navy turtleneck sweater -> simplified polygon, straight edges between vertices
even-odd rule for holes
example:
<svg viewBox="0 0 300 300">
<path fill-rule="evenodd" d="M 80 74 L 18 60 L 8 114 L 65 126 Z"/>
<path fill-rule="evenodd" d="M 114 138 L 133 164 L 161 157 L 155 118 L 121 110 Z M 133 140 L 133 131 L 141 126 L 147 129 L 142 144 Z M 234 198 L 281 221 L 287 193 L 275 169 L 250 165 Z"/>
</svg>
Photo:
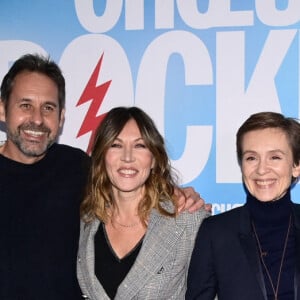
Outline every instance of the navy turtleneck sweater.
<svg viewBox="0 0 300 300">
<path fill-rule="evenodd" d="M 276 201 L 266 202 L 262 202 L 250 195 L 247 196 L 247 201 L 246 205 L 250 212 L 252 222 L 255 227 L 261 247 L 262 251 L 266 255 L 262 256 L 266 266 L 266 268 L 262 265 L 262 267 L 268 299 L 274 299 L 274 294 L 268 275 L 268 271 L 271 276 L 275 291 L 276 289 L 277 283 L 283 251 L 288 230 L 290 217 L 292 216 L 292 203 L 290 197 L 290 191 L 288 191 L 282 198 Z M 290 300 L 294 299 L 294 277 L 295 255 L 295 240 L 293 224 L 293 218 L 292 220 L 285 254 L 280 279 L 278 293 L 278 298 L 281 300 Z"/>
</svg>

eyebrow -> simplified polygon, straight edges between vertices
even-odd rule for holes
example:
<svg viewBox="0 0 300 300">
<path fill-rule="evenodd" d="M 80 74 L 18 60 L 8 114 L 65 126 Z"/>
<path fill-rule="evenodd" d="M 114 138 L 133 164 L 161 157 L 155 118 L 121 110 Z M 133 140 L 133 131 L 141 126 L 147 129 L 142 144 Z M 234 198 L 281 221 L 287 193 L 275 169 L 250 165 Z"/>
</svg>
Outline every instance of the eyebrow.
<svg viewBox="0 0 300 300">
<path fill-rule="evenodd" d="M 284 155 L 286 155 L 286 152 L 282 151 L 284 150 L 279 149 L 276 149 L 267 151 L 269 153 L 278 153 L 278 152 Z M 243 152 L 242 151 L 242 155 L 251 154 L 255 154 L 259 152 L 252 150 L 247 150 Z"/>
<path fill-rule="evenodd" d="M 53 101 L 49 100 L 43 103 L 44 104 L 50 105 L 54 107 L 58 107 L 58 103 L 57 103 Z M 17 101 L 19 102 L 33 102 L 33 100 L 29 98 L 22 98 Z"/>
<path fill-rule="evenodd" d="M 134 142 L 136 142 L 140 140 L 143 140 L 144 141 L 143 137 L 140 137 L 134 140 Z M 118 137 L 117 136 L 115 140 L 124 141 Z"/>
</svg>

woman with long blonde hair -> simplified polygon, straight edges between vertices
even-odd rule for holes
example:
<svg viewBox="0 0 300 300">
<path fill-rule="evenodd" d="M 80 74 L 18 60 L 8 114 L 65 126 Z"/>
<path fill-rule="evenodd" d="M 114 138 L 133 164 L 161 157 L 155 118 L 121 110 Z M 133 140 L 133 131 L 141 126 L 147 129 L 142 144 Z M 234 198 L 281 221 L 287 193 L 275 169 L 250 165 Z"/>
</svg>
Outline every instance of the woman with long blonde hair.
<svg viewBox="0 0 300 300">
<path fill-rule="evenodd" d="M 190 257 L 198 227 L 208 214 L 203 208 L 192 214 L 186 212 L 178 213 L 178 199 L 174 190 L 180 191 L 165 148 L 164 141 L 151 118 L 147 114 L 137 107 L 118 107 L 110 110 L 96 132 L 92 156 L 92 162 L 86 196 L 81 207 L 82 224 L 78 258 L 78 279 L 84 295 L 89 299 L 184 299 L 186 287 L 186 276 Z"/>
</svg>

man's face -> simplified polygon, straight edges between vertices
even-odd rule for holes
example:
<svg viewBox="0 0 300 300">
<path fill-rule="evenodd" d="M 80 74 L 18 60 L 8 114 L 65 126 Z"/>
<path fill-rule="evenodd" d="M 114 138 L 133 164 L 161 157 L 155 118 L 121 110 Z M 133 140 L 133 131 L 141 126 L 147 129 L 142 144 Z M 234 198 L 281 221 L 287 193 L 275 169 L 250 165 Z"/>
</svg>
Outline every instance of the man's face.
<svg viewBox="0 0 300 300">
<path fill-rule="evenodd" d="M 7 133 L 7 141 L 2 148 L 1 153 L 8 158 L 27 164 L 33 163 L 41 159 L 45 154 L 48 148 L 53 144 L 57 137 L 64 120 L 64 109 L 60 114 L 59 110 L 58 91 L 56 84 L 49 78 L 45 75 L 35 72 L 24 71 L 16 76 L 6 110 L 3 103 L 0 104 L 0 119 L 6 123 Z"/>
</svg>

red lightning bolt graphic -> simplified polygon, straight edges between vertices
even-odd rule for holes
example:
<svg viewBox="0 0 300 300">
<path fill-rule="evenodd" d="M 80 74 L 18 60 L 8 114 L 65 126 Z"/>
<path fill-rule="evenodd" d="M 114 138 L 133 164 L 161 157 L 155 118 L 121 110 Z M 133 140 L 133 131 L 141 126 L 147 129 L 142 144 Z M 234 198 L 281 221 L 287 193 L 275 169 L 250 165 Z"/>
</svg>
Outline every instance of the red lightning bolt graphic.
<svg viewBox="0 0 300 300">
<path fill-rule="evenodd" d="M 100 73 L 103 56 L 102 54 L 88 82 L 76 106 L 78 106 L 84 103 L 91 101 L 91 104 L 82 123 L 81 127 L 77 135 L 79 137 L 91 131 L 92 131 L 87 150 L 86 152 L 89 154 L 91 153 L 92 146 L 94 139 L 96 129 L 103 119 L 105 114 L 97 116 L 97 114 L 106 94 L 111 82 L 111 80 L 104 83 L 96 87 L 98 76 Z"/>
</svg>

